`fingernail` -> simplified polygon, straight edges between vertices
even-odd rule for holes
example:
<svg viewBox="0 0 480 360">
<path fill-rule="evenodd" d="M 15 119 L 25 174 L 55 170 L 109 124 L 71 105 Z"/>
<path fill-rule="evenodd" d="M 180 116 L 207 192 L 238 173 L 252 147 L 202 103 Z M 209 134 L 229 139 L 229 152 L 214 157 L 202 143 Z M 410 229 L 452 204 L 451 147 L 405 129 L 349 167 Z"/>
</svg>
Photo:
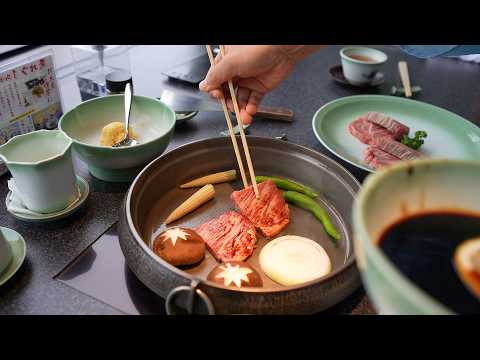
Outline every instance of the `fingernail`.
<svg viewBox="0 0 480 360">
<path fill-rule="evenodd" d="M 205 80 L 204 80 L 200 82 L 199 86 L 200 90 L 204 91 L 208 91 L 209 89 L 208 85 Z"/>
</svg>

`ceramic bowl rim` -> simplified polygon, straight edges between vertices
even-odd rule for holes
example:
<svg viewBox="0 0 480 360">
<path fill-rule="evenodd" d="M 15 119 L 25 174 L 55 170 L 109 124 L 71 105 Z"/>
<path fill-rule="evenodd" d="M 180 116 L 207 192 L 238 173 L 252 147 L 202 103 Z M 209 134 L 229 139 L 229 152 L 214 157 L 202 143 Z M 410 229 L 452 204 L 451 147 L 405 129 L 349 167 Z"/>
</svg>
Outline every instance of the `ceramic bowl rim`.
<svg viewBox="0 0 480 360">
<path fill-rule="evenodd" d="M 6 147 L 10 144 L 16 142 L 21 141 L 22 138 L 36 136 L 39 134 L 50 134 L 54 133 L 57 135 L 61 135 L 66 139 L 67 143 L 64 149 L 59 153 L 48 158 L 42 160 L 30 162 L 31 161 L 8 161 L 3 154 L 0 154 L 0 158 L 8 165 L 38 166 L 51 161 L 57 158 L 63 157 L 70 149 L 73 142 L 71 138 L 67 136 L 64 132 L 58 129 L 50 130 L 42 129 L 23 134 L 17 135 L 10 139 L 4 144 L 0 146 L 0 147 Z"/>
<path fill-rule="evenodd" d="M 75 111 L 81 106 L 89 106 L 84 104 L 95 102 L 104 101 L 104 99 L 114 97 L 122 97 L 123 99 L 124 94 L 119 94 L 117 95 L 110 95 L 102 97 L 93 98 L 82 102 L 62 115 L 59 121 L 58 127 L 67 137 L 71 139 L 74 144 L 80 145 L 84 147 L 102 151 L 108 151 L 112 152 L 126 151 L 129 149 L 140 149 L 161 139 L 165 136 L 172 132 L 175 127 L 176 121 L 176 115 L 174 111 L 168 106 L 166 104 L 155 98 L 146 96 L 138 95 L 134 95 L 134 98 L 140 98 L 149 101 L 158 103 L 162 106 L 166 108 L 170 114 L 173 120 L 171 124 L 167 130 L 161 135 L 150 140 L 131 147 L 111 147 L 96 145 L 88 144 L 84 142 L 78 140 L 69 135 L 63 128 L 63 121 L 66 116 Z"/>
<path fill-rule="evenodd" d="M 431 296 L 403 275 L 373 242 L 369 235 L 366 224 L 366 210 L 371 193 L 380 184 L 387 179 L 414 168 L 430 166 L 430 167 L 447 166 L 462 166 L 475 167 L 480 170 L 480 161 L 455 159 L 419 159 L 408 162 L 402 162 L 380 170 L 366 178 L 354 202 L 353 209 L 354 246 L 363 248 L 360 250 L 356 249 L 357 259 L 360 253 L 367 253 L 371 259 L 370 263 L 378 270 L 381 270 L 383 275 L 388 281 L 389 286 L 394 288 L 400 292 L 408 295 L 410 301 L 414 306 L 422 311 L 446 314 L 453 314 L 454 312 Z"/>
<path fill-rule="evenodd" d="M 4 284 L 14 276 L 23 264 L 26 258 L 27 249 L 27 245 L 25 239 L 22 234 L 11 228 L 4 226 L 0 226 L 1 232 L 4 229 L 10 232 L 12 232 L 18 235 L 18 240 L 21 247 L 22 252 L 20 256 L 16 259 L 12 257 L 11 262 L 3 271 L 0 275 L 4 275 L 4 274 L 10 266 L 12 266 L 13 262 L 16 260 L 17 262 L 9 275 L 4 278 L 0 277 L 0 287 Z"/>
<path fill-rule="evenodd" d="M 385 63 L 388 59 L 388 55 L 382 51 L 374 48 L 368 47 L 356 46 L 354 47 L 345 47 L 340 50 L 340 55 L 342 59 L 349 61 L 353 63 L 365 65 L 380 65 Z M 345 54 L 347 51 L 351 51 L 352 50 L 367 50 L 375 52 L 380 55 L 382 56 L 382 60 L 371 62 L 370 62 L 354 59 Z"/>
</svg>

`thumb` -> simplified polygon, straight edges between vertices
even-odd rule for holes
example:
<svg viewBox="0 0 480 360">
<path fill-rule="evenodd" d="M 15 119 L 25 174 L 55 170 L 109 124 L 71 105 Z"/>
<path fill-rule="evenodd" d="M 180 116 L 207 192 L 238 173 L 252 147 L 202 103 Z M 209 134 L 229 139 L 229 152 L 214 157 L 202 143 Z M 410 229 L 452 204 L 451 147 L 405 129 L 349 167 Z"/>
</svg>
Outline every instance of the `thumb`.
<svg viewBox="0 0 480 360">
<path fill-rule="evenodd" d="M 236 63 L 235 57 L 224 56 L 219 63 L 212 67 L 210 69 L 206 77 L 200 84 L 200 89 L 203 91 L 210 91 L 221 87 L 221 85 L 232 79 L 237 75 L 236 71 L 238 67 Z"/>
</svg>

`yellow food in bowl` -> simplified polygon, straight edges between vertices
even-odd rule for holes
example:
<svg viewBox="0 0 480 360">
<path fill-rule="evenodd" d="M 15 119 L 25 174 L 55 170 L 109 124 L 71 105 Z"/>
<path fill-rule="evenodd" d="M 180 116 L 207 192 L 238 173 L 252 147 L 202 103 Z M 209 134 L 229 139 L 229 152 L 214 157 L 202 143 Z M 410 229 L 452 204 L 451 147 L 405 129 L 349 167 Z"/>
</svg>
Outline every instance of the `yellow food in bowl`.
<svg viewBox="0 0 480 360">
<path fill-rule="evenodd" d="M 125 127 L 124 123 L 118 122 L 113 122 L 103 127 L 100 140 L 100 145 L 110 147 L 114 144 L 120 141 L 124 138 L 125 134 Z M 137 134 L 135 134 L 130 125 L 129 130 L 129 135 L 131 139 L 138 140 Z"/>
</svg>

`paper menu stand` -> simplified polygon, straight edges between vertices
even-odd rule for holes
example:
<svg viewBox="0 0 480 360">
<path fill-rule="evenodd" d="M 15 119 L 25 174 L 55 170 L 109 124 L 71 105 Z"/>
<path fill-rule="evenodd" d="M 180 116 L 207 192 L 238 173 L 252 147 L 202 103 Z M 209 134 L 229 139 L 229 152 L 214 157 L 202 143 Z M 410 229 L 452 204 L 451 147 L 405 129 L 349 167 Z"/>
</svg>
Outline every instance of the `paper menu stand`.
<svg viewBox="0 0 480 360">
<path fill-rule="evenodd" d="M 29 55 L 25 54 L 19 58 L 0 67 L 0 145 L 17 135 L 23 134 L 40 129 L 57 129 L 58 122 L 63 113 L 53 57 L 53 51 L 49 49 Z M 8 171 L 4 163 L 0 159 L 0 175 Z"/>
</svg>

